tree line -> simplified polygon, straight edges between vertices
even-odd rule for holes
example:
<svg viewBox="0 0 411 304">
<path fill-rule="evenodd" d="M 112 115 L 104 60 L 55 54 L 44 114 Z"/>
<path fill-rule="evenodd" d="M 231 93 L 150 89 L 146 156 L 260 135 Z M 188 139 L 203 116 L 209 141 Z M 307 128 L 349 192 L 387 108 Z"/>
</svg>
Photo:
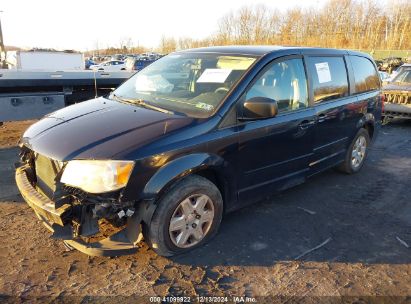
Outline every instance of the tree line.
<svg viewBox="0 0 411 304">
<path fill-rule="evenodd" d="M 158 50 L 163 53 L 168 53 L 179 49 L 183 49 L 214 45 L 233 45 L 237 44 L 266 45 L 287 45 L 310 46 L 356 49 L 366 49 L 370 50 L 383 49 L 411 50 L 411 2 L 406 0 L 391 0 L 386 6 L 374 0 L 330 0 L 321 8 L 303 8 L 295 7 L 284 12 L 261 5 L 243 7 L 227 14 L 220 19 L 218 25 L 218 30 L 207 38 L 199 40 L 187 38 L 162 37 Z"/>
<path fill-rule="evenodd" d="M 217 30 L 204 39 L 195 39 L 188 37 L 179 38 L 163 36 L 155 51 L 166 54 L 177 50 L 217 45 L 235 45 L 239 44 L 258 45 L 310 46 L 366 50 L 411 50 L 411 0 L 389 0 L 386 5 L 377 0 L 329 0 L 322 8 L 312 7 L 305 8 L 295 7 L 283 12 L 263 5 L 246 6 L 230 12 L 218 20 Z M 153 49 L 141 45 L 135 46 L 131 38 L 121 38 L 118 47 L 108 46 L 104 49 L 100 49 L 97 42 L 94 51 L 86 52 L 91 54 L 142 53 Z"/>
</svg>

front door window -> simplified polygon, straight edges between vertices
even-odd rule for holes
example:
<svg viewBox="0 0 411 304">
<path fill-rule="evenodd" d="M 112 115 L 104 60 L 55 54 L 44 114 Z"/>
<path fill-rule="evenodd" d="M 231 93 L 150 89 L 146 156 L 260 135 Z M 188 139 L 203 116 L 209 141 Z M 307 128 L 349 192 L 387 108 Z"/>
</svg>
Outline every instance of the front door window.
<svg viewBox="0 0 411 304">
<path fill-rule="evenodd" d="M 246 95 L 246 100 L 255 97 L 266 97 L 276 100 L 278 104 L 279 113 L 296 110 L 308 107 L 308 102 L 307 85 L 304 67 L 302 59 L 294 58 L 271 64 L 248 91 Z"/>
</svg>

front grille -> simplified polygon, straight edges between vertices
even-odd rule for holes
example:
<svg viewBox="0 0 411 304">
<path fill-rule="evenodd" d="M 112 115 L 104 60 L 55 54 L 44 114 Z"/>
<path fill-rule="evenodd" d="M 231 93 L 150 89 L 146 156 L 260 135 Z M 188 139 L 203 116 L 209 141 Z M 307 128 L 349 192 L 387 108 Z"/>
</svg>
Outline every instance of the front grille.
<svg viewBox="0 0 411 304">
<path fill-rule="evenodd" d="M 36 186 L 37 190 L 51 199 L 52 199 L 54 194 L 56 190 L 56 183 L 55 179 L 60 169 L 58 162 L 36 153 L 34 163 L 37 181 Z"/>
<path fill-rule="evenodd" d="M 87 197 L 87 193 L 82 190 L 78 188 L 67 185 L 63 185 L 63 188 L 64 192 L 65 192 L 72 195 L 81 200 L 86 198 Z"/>
<path fill-rule="evenodd" d="M 384 92 L 386 101 L 388 103 L 398 104 L 405 105 L 411 105 L 411 92 L 407 92 L 397 91 L 398 92 L 393 91 L 395 92 Z"/>
</svg>

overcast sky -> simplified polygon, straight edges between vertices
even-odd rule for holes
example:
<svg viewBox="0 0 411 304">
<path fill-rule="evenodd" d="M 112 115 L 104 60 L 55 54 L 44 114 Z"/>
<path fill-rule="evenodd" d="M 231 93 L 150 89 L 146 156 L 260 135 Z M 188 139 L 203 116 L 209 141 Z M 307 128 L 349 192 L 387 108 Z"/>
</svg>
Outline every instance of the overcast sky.
<svg viewBox="0 0 411 304">
<path fill-rule="evenodd" d="M 95 48 L 98 42 L 100 49 L 112 45 L 118 46 L 120 41 L 130 37 L 135 45 L 142 45 L 150 47 L 157 47 L 162 36 L 204 38 L 216 31 L 218 20 L 227 13 L 246 5 L 264 4 L 269 7 L 285 10 L 297 6 L 314 6 L 321 7 L 327 0 L 314 0 L 310 1 L 298 0 L 180 0 L 153 0 L 149 1 L 127 0 L 118 1 L 76 0 L 67 1 L 55 0 L 0 0 L 1 18 L 5 44 L 22 47 L 41 47 L 46 48 L 86 50 Z"/>
</svg>

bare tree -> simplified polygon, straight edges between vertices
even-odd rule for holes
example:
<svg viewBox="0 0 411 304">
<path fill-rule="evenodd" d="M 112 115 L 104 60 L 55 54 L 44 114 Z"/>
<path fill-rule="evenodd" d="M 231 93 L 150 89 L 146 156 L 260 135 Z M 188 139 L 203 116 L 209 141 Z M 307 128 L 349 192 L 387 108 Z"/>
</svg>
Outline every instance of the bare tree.
<svg viewBox="0 0 411 304">
<path fill-rule="evenodd" d="M 293 45 L 375 50 L 380 49 L 396 49 L 411 50 L 411 0 L 391 0 L 387 5 L 383 5 L 379 0 L 330 0 L 321 8 L 310 7 L 305 9 L 297 7 L 281 12 L 263 5 L 241 7 L 237 10 L 229 12 L 219 20 L 217 31 L 204 39 L 195 39 L 188 37 L 177 38 L 163 36 L 158 47 L 159 52 L 167 54 L 178 49 L 186 49 L 212 45 L 249 44 L 264 44 Z M 134 47 L 131 38 L 121 38 L 119 48 L 107 47 L 106 54 L 110 54 L 127 51 L 136 53 L 146 51 L 144 47 Z M 99 50 L 98 40 L 95 44 L 97 50 Z"/>
<path fill-rule="evenodd" d="M 210 39 L 220 45 L 231 44 L 267 44 L 300 45 L 344 48 L 361 49 L 366 48 L 370 49 L 383 48 L 411 49 L 411 2 L 407 0 L 392 0 L 388 6 L 384 6 L 376 0 L 330 0 L 320 9 L 309 8 L 305 9 L 295 7 L 282 14 L 275 10 L 271 10 L 264 6 L 255 6 L 243 7 L 227 14 L 220 19 L 218 31 Z"/>
<path fill-rule="evenodd" d="M 161 53 L 166 54 L 173 52 L 177 49 L 177 43 L 175 39 L 176 38 L 162 36 L 159 49 Z"/>
</svg>

